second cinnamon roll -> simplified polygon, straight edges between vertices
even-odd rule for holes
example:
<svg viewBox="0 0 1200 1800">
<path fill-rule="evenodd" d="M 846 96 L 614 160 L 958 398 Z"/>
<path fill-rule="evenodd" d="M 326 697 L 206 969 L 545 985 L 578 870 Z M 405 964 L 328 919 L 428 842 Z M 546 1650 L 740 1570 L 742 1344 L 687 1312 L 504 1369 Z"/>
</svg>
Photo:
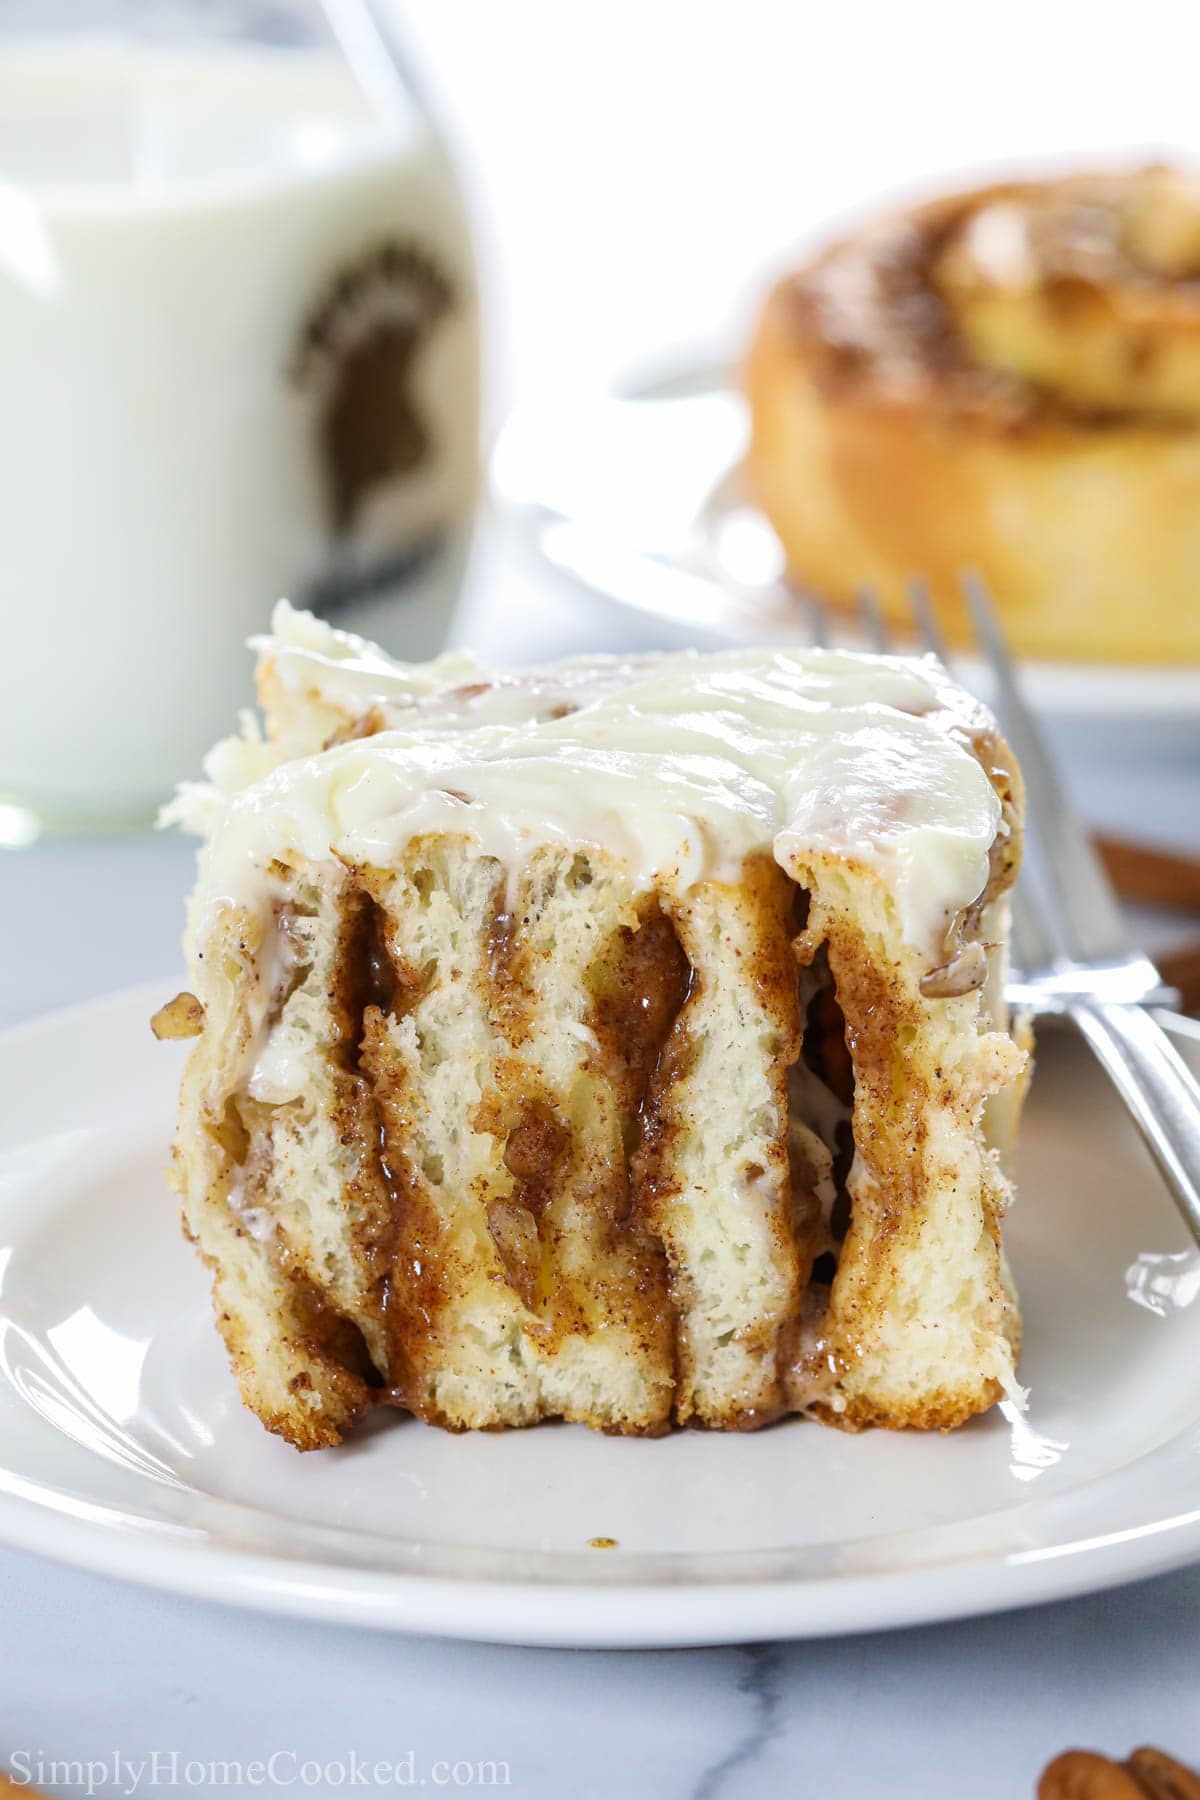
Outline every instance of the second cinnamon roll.
<svg viewBox="0 0 1200 1800">
<path fill-rule="evenodd" d="M 930 582 L 953 633 L 962 570 L 979 569 L 996 595 L 1017 649 L 1040 657 L 1200 663 L 1200 179 L 1165 167 L 994 186 L 944 198 L 882 218 L 839 240 L 773 289 L 759 319 L 745 368 L 752 418 L 749 482 L 783 541 L 794 579 L 843 601 L 868 582 L 899 617 L 904 580 L 919 573 Z"/>
</svg>

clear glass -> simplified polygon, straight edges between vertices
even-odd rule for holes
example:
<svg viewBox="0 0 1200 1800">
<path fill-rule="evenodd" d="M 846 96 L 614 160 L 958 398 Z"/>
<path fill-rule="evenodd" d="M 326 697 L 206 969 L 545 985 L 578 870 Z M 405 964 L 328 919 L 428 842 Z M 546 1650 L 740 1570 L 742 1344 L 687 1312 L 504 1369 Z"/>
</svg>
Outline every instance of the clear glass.
<svg viewBox="0 0 1200 1800">
<path fill-rule="evenodd" d="M 145 821 L 251 696 L 246 637 L 264 628 L 279 595 L 382 639 L 397 655 L 421 659 L 440 647 L 461 573 L 478 486 L 479 330 L 475 269 L 461 195 L 450 161 L 383 19 L 368 0 L 42 0 L 0 9 L 0 522 L 4 615 L 0 675 L 0 839 L 51 826 Z"/>
</svg>

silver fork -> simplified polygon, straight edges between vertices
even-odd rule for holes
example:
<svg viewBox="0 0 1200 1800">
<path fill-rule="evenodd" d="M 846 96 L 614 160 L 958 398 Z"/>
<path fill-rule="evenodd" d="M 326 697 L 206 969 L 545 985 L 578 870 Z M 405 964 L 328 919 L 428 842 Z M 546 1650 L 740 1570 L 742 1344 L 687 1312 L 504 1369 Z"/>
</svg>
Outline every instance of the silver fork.
<svg viewBox="0 0 1200 1800">
<path fill-rule="evenodd" d="M 1200 1245 L 1200 1088 L 1152 1010 L 1178 999 L 1163 984 L 1151 960 L 1132 945 L 1113 890 L 1066 795 L 1041 732 L 1020 693 L 1009 652 L 987 594 L 978 579 L 968 576 L 962 584 L 978 644 L 992 679 L 991 703 L 1024 774 L 1027 806 L 1024 867 L 1012 902 L 1015 979 L 1008 984 L 1009 998 L 1041 1014 L 1064 1015 L 1074 1022 L 1091 1046 L 1135 1120 L 1194 1239 Z M 923 583 L 911 584 L 911 607 L 919 641 L 945 664 L 949 660 Z M 869 643 L 881 650 L 892 648 L 877 600 L 868 590 L 859 595 L 859 612 Z"/>
</svg>

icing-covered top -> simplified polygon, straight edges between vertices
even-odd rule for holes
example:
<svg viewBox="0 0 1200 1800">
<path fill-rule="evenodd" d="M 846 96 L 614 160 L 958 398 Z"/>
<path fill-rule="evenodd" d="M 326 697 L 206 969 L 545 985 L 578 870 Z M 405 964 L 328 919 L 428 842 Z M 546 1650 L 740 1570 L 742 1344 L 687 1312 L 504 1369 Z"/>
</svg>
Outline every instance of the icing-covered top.
<svg viewBox="0 0 1200 1800">
<path fill-rule="evenodd" d="M 198 895 L 201 930 L 215 907 L 261 903 L 271 861 L 297 851 L 307 858 L 384 864 L 411 838 L 432 831 L 467 835 L 511 867 L 538 845 L 600 847 L 623 859 L 636 883 L 679 893 L 701 879 L 735 879 L 746 856 L 766 851 L 791 870 L 811 855 L 846 855 L 873 867 L 893 893 L 905 938 L 935 958 L 953 917 L 982 893 L 1002 816 L 985 764 L 996 727 L 932 659 L 904 659 L 820 649 L 761 649 L 570 660 L 531 670 L 494 672 L 460 652 L 417 667 L 395 663 L 374 647 L 281 604 L 259 649 L 272 737 L 264 743 L 252 721 L 209 756 L 207 785 L 185 789 L 168 814 L 208 834 Z M 369 720 L 372 735 L 318 747 L 359 720 Z"/>
</svg>

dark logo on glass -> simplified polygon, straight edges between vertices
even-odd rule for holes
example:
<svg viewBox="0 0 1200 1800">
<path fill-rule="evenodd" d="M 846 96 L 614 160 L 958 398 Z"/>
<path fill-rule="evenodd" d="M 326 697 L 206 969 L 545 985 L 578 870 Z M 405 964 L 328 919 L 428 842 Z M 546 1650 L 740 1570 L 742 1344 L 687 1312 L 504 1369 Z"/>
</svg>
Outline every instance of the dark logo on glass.
<svg viewBox="0 0 1200 1800">
<path fill-rule="evenodd" d="M 338 542 L 351 543 L 367 502 L 380 490 L 412 478 L 433 460 L 437 446 L 415 390 L 415 373 L 423 347 L 456 300 L 452 281 L 416 243 L 391 239 L 377 244 L 338 272 L 305 324 L 289 373 L 292 382 L 315 397 L 317 442 L 329 526 Z M 326 603 L 349 597 L 347 581 L 358 591 L 393 580 L 413 563 L 414 544 L 398 545 L 385 570 L 376 559 L 371 569 L 342 570 L 314 596 Z M 423 546 L 419 560 L 425 561 L 431 546 Z"/>
</svg>

